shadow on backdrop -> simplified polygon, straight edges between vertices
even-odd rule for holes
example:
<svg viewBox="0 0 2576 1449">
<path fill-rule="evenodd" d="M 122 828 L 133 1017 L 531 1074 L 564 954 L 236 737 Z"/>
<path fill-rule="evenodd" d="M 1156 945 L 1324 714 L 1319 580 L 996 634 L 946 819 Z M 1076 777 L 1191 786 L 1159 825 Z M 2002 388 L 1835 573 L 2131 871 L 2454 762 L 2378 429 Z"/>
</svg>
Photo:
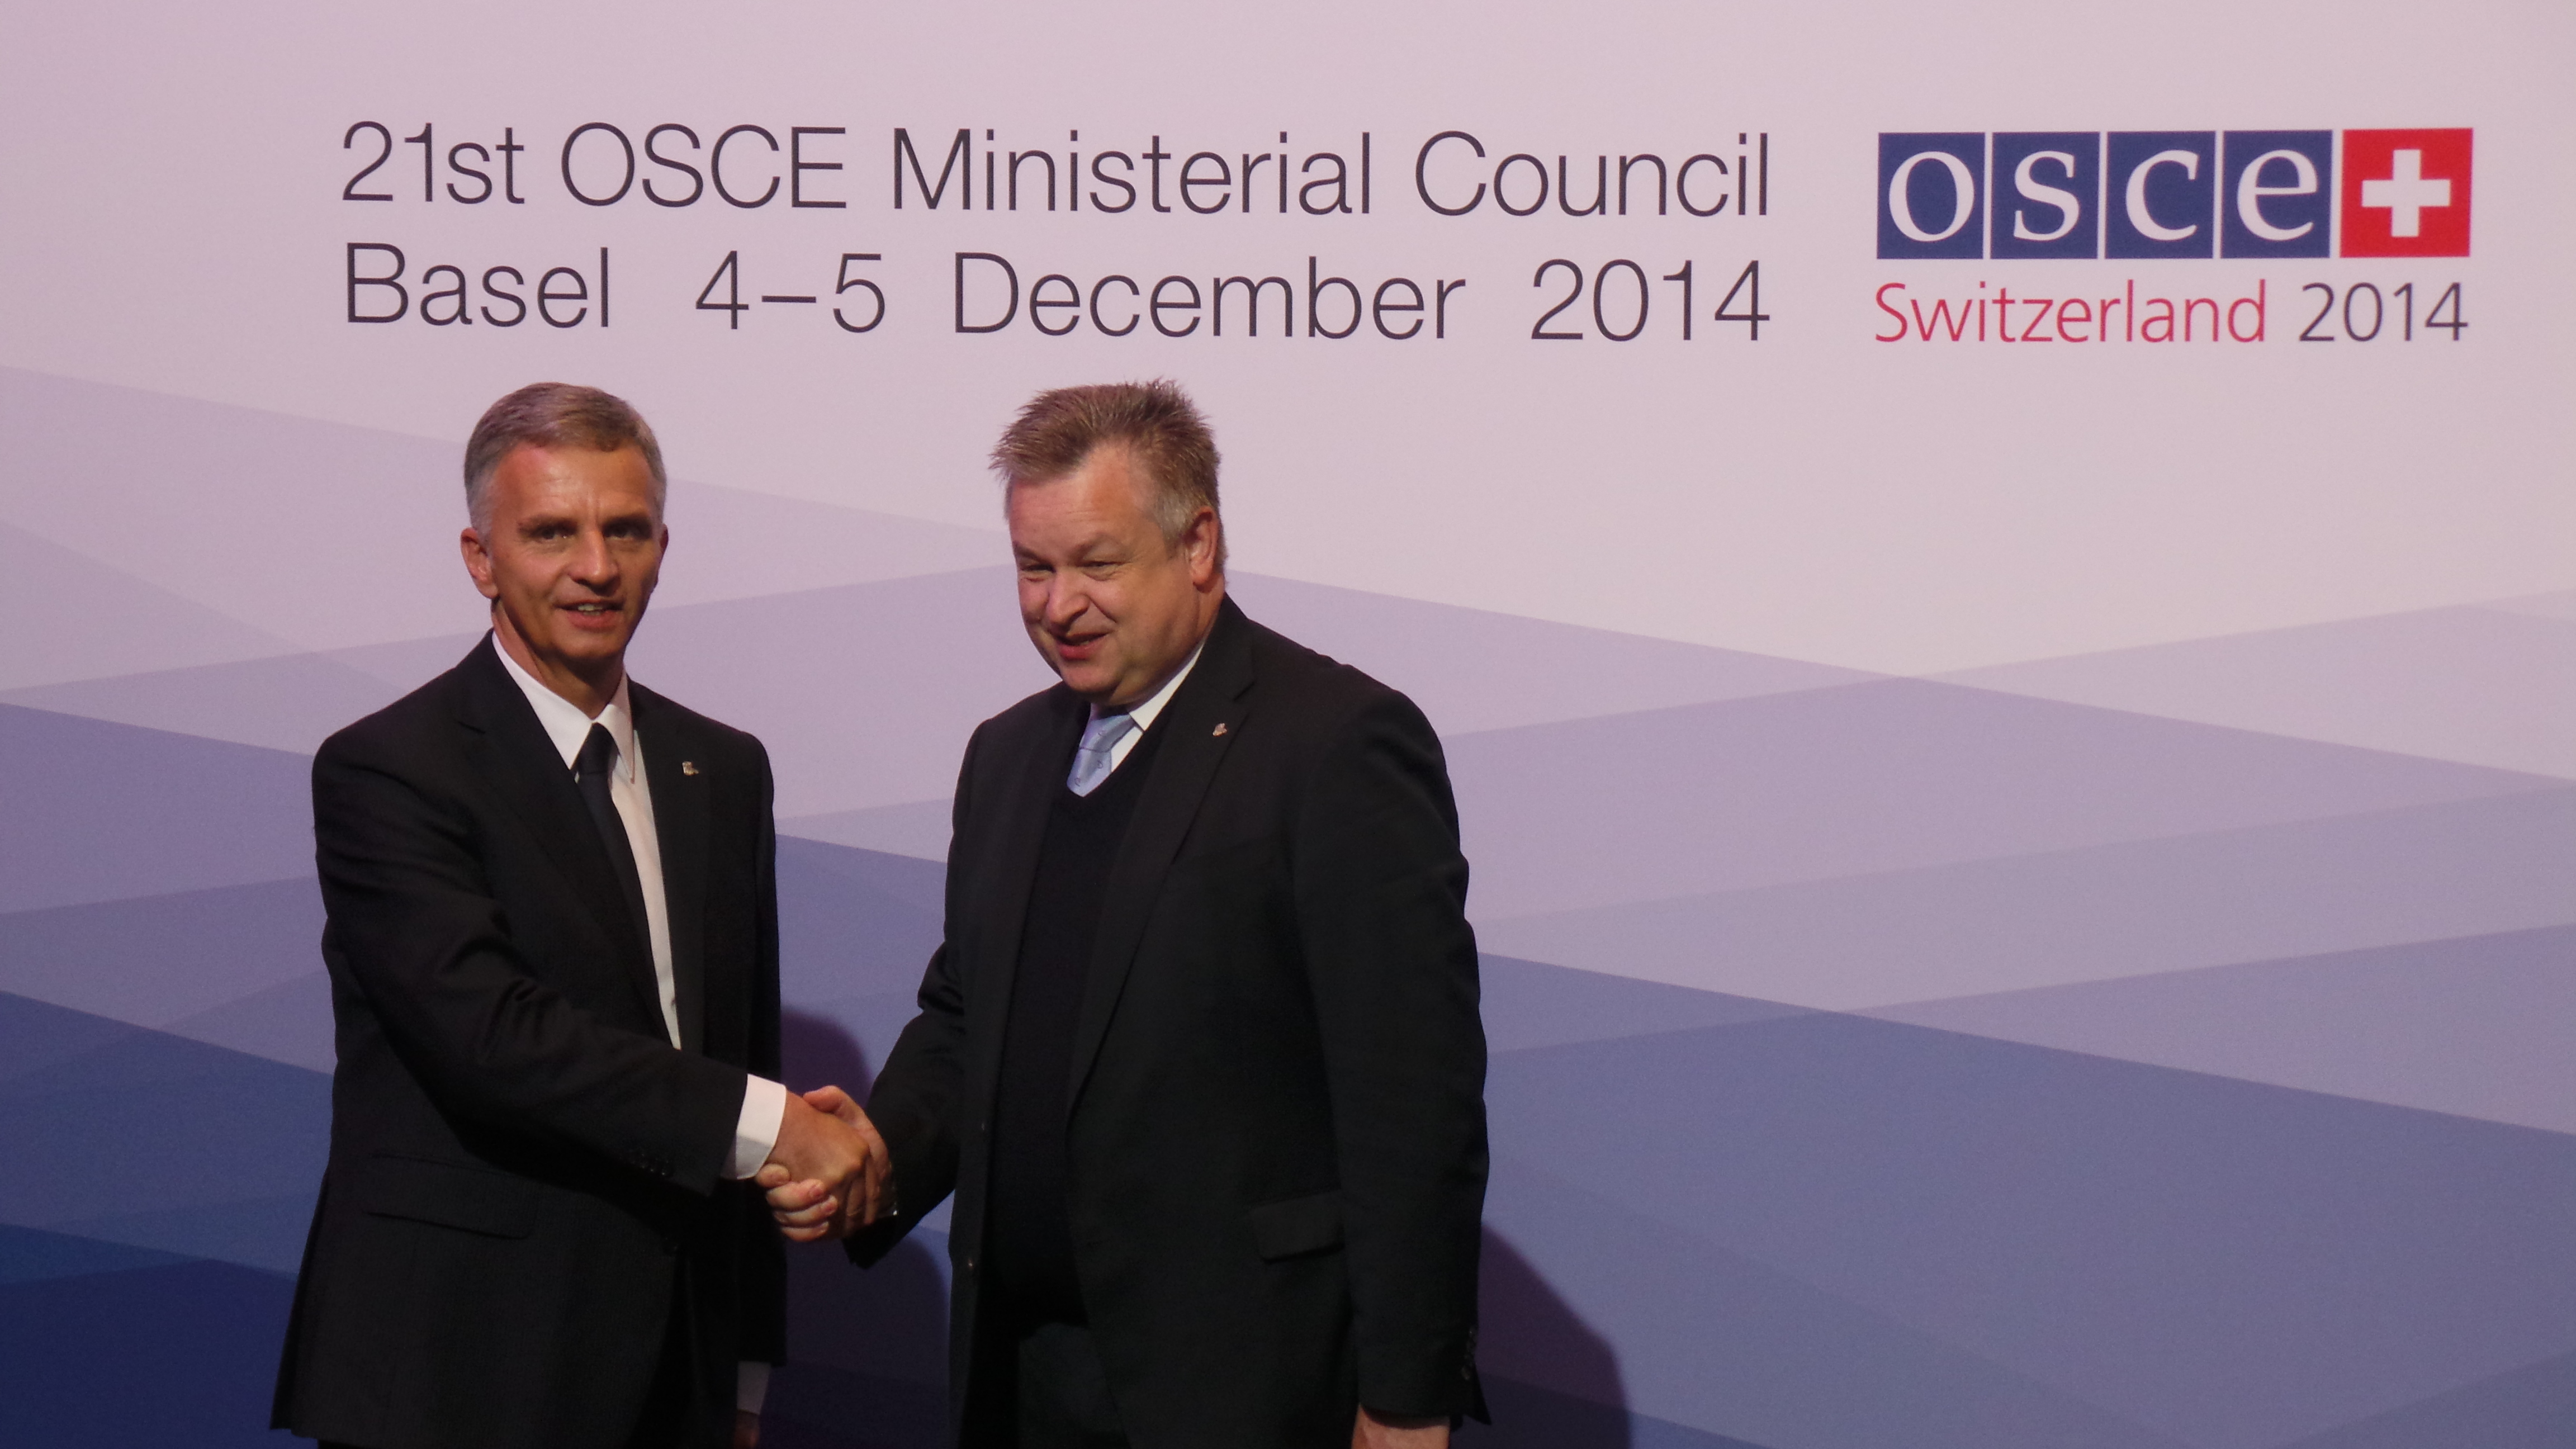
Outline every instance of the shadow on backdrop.
<svg viewBox="0 0 2576 1449">
<path fill-rule="evenodd" d="M 1468 1424 L 1459 1436 L 1463 1443 L 1495 1449 L 1632 1449 L 1633 1435 L 1618 1362 L 1609 1342 L 1587 1325 L 1509 1242 L 1488 1227 L 1483 1234 L 1479 1289 L 1479 1359 L 1494 1423 L 1490 1426 Z"/>
</svg>

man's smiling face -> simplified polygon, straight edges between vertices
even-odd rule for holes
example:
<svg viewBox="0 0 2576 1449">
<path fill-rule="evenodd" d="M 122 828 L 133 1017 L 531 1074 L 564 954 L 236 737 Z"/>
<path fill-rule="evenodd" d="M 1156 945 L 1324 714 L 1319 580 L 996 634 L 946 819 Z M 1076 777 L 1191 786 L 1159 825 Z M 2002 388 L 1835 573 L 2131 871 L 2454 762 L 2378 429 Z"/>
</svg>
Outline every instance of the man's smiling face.
<svg viewBox="0 0 2576 1449">
<path fill-rule="evenodd" d="M 655 504 L 652 472 L 640 450 L 522 445 L 504 457 L 488 483 L 489 527 L 468 530 L 462 540 L 466 562 L 480 592 L 497 603 L 495 627 L 506 647 L 538 678 L 571 699 L 595 691 L 603 705 L 622 676 L 622 658 L 656 583 L 668 537 Z"/>
<path fill-rule="evenodd" d="M 1223 580 L 1216 561 L 1219 522 L 1213 509 L 1200 509 L 1176 538 L 1168 538 L 1148 508 L 1149 486 L 1127 446 L 1105 443 L 1063 478 L 1011 483 L 1006 516 L 1019 573 L 1019 603 L 1030 637 L 1046 661 L 1072 689 L 1104 708 L 1126 708 L 1146 698 L 1176 671 L 1206 634 L 1223 596 Z"/>
</svg>

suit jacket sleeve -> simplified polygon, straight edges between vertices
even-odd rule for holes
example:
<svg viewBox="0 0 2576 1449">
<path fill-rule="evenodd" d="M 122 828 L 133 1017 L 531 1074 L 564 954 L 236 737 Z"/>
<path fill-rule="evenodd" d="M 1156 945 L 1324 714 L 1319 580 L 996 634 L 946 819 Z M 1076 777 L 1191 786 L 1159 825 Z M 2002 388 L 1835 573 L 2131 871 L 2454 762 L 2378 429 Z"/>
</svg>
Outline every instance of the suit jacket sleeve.
<svg viewBox="0 0 2576 1449">
<path fill-rule="evenodd" d="M 965 999 L 955 947 L 957 928 L 974 903 L 963 900 L 965 872 L 954 866 L 971 819 L 970 790 L 986 731 L 980 727 L 968 744 L 952 806 L 952 867 L 947 876 L 943 941 L 930 960 L 917 995 L 918 1015 L 904 1030 L 872 1088 L 866 1111 L 886 1142 L 891 1160 L 895 1212 L 847 1240 L 848 1255 L 861 1266 L 871 1266 L 886 1255 L 923 1215 L 951 1193 L 957 1180 L 965 1089 Z"/>
<path fill-rule="evenodd" d="M 785 1245 L 759 1189 L 747 1182 L 727 1185 L 735 1200 L 743 1301 L 742 1338 L 736 1359 L 777 1364 L 785 1361 Z M 780 939 L 777 905 L 773 778 L 765 749 L 760 751 L 761 796 L 756 880 L 758 930 L 750 1006 L 749 1073 L 782 1082 Z"/>
<path fill-rule="evenodd" d="M 1295 905 L 1323 1043 L 1343 1194 L 1360 1402 L 1384 1415 L 1484 1415 L 1473 1354 L 1482 1202 L 1488 1167 L 1483 1095 L 1485 1057 L 1474 936 L 1464 914 L 1468 869 L 1459 848 L 1456 813 L 1437 736 L 1411 702 L 1392 692 L 1377 695 L 1337 731 L 1309 781 L 1294 829 Z"/>
<path fill-rule="evenodd" d="M 401 1057 L 445 1111 L 508 1131 L 537 1133 L 602 1154 L 703 1195 L 714 1189 L 730 1152 L 744 1087 L 743 1069 L 673 1049 L 668 1040 L 605 1025 L 536 978 L 520 954 L 474 848 L 471 821 L 434 800 L 394 762 L 337 737 L 316 758 L 313 775 L 317 863 L 331 943 Z"/>
</svg>

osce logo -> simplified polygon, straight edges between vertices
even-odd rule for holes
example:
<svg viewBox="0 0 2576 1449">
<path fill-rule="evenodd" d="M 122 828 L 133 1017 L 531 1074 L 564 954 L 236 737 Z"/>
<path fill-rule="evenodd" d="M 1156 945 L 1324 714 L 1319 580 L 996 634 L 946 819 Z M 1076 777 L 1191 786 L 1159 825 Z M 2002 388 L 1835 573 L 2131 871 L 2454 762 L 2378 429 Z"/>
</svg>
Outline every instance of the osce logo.
<svg viewBox="0 0 2576 1449">
<path fill-rule="evenodd" d="M 1977 258 L 2231 258 L 2465 256 L 2470 252 L 2471 129 L 2343 130 L 2325 130 L 2128 132 L 1882 133 L 1878 139 L 1878 255 L 1882 259 Z"/>
</svg>

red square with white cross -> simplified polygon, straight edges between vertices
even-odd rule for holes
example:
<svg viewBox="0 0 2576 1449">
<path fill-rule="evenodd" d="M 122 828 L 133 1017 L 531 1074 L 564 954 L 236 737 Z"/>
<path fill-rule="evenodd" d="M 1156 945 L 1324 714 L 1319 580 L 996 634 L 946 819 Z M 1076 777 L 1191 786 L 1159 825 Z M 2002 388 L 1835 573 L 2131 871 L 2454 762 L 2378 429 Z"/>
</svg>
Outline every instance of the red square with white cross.
<svg viewBox="0 0 2576 1449">
<path fill-rule="evenodd" d="M 2472 129 L 2346 130 L 2343 135 L 2339 254 L 2347 257 L 2410 256 L 2467 256 L 2470 252 Z"/>
</svg>

